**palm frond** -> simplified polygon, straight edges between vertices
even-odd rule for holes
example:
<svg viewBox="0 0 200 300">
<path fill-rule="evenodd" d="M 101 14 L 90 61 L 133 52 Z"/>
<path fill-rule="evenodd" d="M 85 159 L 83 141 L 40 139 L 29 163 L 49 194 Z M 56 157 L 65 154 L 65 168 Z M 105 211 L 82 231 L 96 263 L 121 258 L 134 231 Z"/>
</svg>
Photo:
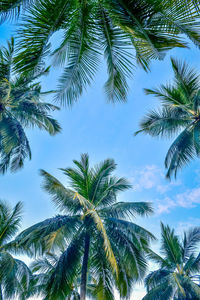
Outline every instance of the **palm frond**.
<svg viewBox="0 0 200 300">
<path fill-rule="evenodd" d="M 199 85 L 199 76 L 195 70 L 191 68 L 184 62 L 182 62 L 173 58 L 171 58 L 172 67 L 174 72 L 175 78 L 175 83 L 178 88 L 180 88 L 183 93 L 184 93 L 187 103 L 191 101 L 192 100 L 191 97 L 197 89 L 198 91 Z"/>
<path fill-rule="evenodd" d="M 96 226 L 98 230 L 102 235 L 103 239 L 103 244 L 107 258 L 114 272 L 117 274 L 118 272 L 117 262 L 111 246 L 106 230 L 102 221 L 98 214 L 95 210 L 88 210 L 87 213 L 87 215 L 90 215 L 93 219 Z"/>
<path fill-rule="evenodd" d="M 100 42 L 103 49 L 107 64 L 108 75 L 109 75 L 107 82 L 105 84 L 105 91 L 107 95 L 108 100 L 113 102 L 120 101 L 126 101 L 127 99 L 128 86 L 126 77 L 130 78 L 132 74 L 132 57 L 130 49 L 130 43 L 127 42 L 128 38 L 126 34 L 118 27 L 113 24 L 112 20 L 106 10 L 105 10 L 100 3 L 99 10 L 99 15 L 100 37 Z"/>
<path fill-rule="evenodd" d="M 200 227 L 195 227 L 190 229 L 186 232 L 184 234 L 183 244 L 184 252 L 183 256 L 185 260 L 189 258 L 191 254 L 197 250 L 200 242 Z"/>
<path fill-rule="evenodd" d="M 193 132 L 193 139 L 195 151 L 198 157 L 200 154 L 200 123 L 198 122 L 196 123 L 195 124 Z"/>
<path fill-rule="evenodd" d="M 83 240 L 84 232 L 80 231 L 73 239 L 67 248 L 67 250 L 63 252 L 58 261 L 55 268 L 50 277 L 48 281 L 47 286 L 46 292 L 48 299 L 54 300 L 59 299 L 61 295 L 65 296 L 69 294 L 73 288 L 74 279 L 76 278 L 78 269 L 80 265 L 83 249 Z"/>
<path fill-rule="evenodd" d="M 14 39 L 15 38 L 11 37 L 10 41 L 7 41 L 7 47 L 4 47 L 4 46 L 0 48 L 0 79 L 1 81 L 6 79 L 7 80 L 11 79 L 10 78 L 11 73 L 12 65 L 14 50 Z"/>
<path fill-rule="evenodd" d="M 155 300 L 153 299 L 162 300 L 164 296 L 165 298 L 163 299 L 169 300 L 171 299 L 174 293 L 172 286 L 165 282 L 165 283 L 158 285 L 154 288 L 149 291 L 142 299 L 143 300 Z"/>
<path fill-rule="evenodd" d="M 7 115 L 6 117 L 3 117 L 0 123 L 1 141 L 2 150 L 1 155 L 2 157 L 0 165 L 0 172 L 5 173 L 10 166 L 11 170 L 11 171 L 15 171 L 23 167 L 24 161 L 27 156 L 30 160 L 31 158 L 31 150 L 29 144 L 29 142 L 27 138 L 23 128 L 20 123 L 16 118 L 11 115 Z"/>
<path fill-rule="evenodd" d="M 23 231 L 16 237 L 15 242 L 16 246 L 15 247 L 15 252 L 24 252 L 22 251 L 28 252 L 29 255 L 33 255 L 42 253 L 45 251 L 50 251 L 57 248 L 62 248 L 66 243 L 67 239 L 69 239 L 76 231 L 80 223 L 79 217 L 73 216 L 64 216 L 58 215 L 58 216 L 51 218 L 45 220 L 34 225 Z M 55 238 L 57 234 L 58 239 Z"/>
<path fill-rule="evenodd" d="M 64 187 L 57 179 L 50 174 L 43 170 L 40 170 L 40 174 L 41 174 L 44 180 L 43 184 L 43 188 L 52 196 L 52 199 L 56 206 L 62 211 L 67 211 L 74 214 L 78 213 L 81 209 L 82 208 L 74 192 L 68 188 Z"/>
<path fill-rule="evenodd" d="M 23 207 L 21 202 L 18 202 L 13 209 L 10 208 L 6 202 L 0 201 L 0 245 L 2 249 L 6 243 L 15 235 L 19 228 L 21 222 L 22 208 Z"/>
<path fill-rule="evenodd" d="M 159 110 L 155 111 L 150 111 L 143 119 L 140 123 L 140 127 L 141 129 L 134 134 L 136 135 L 142 132 L 148 134 L 149 134 L 154 137 L 166 137 L 170 138 L 180 131 L 185 126 L 186 126 L 191 123 L 190 116 L 184 111 L 180 108 L 173 107 L 163 106 L 163 108 Z"/>
<path fill-rule="evenodd" d="M 61 54 L 61 62 L 63 59 L 63 47 L 64 49 L 64 56 L 68 57 L 67 64 L 62 75 L 59 80 L 58 91 L 55 100 L 63 105 L 66 103 L 70 105 L 74 104 L 81 95 L 88 85 L 90 85 L 92 79 L 93 79 L 96 72 L 99 61 L 99 56 L 96 44 L 96 40 L 97 38 L 93 22 L 94 16 L 93 9 L 94 11 L 94 4 L 87 2 L 77 2 L 77 6 L 75 10 L 69 16 L 71 24 L 68 21 L 68 26 L 66 30 L 64 35 L 64 39 L 60 47 L 54 51 L 54 56 L 56 53 L 57 60 Z"/>
<path fill-rule="evenodd" d="M 170 226 L 165 226 L 162 222 L 161 224 L 161 234 L 162 238 L 161 245 L 161 253 L 165 255 L 165 257 L 175 265 L 179 264 L 181 263 L 182 255 L 182 248 L 179 239 L 177 235 L 175 235 L 174 230 L 169 227 Z"/>
<path fill-rule="evenodd" d="M 129 233 L 134 234 L 138 237 L 143 238 L 147 240 L 155 240 L 155 238 L 153 234 L 147 230 L 140 226 L 134 223 L 124 220 L 115 218 L 107 217 L 106 220 L 106 222 L 108 222 L 120 228 L 124 231 L 131 232 Z"/>
<path fill-rule="evenodd" d="M 1 10 L 0 13 L 0 24 L 7 20 L 7 19 L 12 20 L 16 20 L 19 16 L 21 12 L 26 10 L 32 3 L 35 0 L 2 0 L 0 3 Z"/>
<path fill-rule="evenodd" d="M 186 264 L 185 262 L 184 269 L 185 273 L 191 277 L 192 279 L 193 273 L 195 277 L 197 276 L 198 278 L 198 275 L 195 274 L 199 274 L 200 270 L 200 253 L 196 258 L 195 255 L 192 253 L 188 258 L 187 256 Z"/>
<path fill-rule="evenodd" d="M 28 15 L 23 17 L 22 29 L 21 27 L 18 32 L 20 39 L 18 45 L 18 53 L 15 58 L 15 63 L 16 69 L 26 73 L 33 70 L 40 70 L 44 65 L 44 58 L 49 54 L 50 48 L 50 44 L 48 40 L 52 35 L 60 26 L 64 25 L 63 17 L 66 16 L 67 12 L 65 9 L 69 8 L 68 1 L 66 7 L 66 0 L 60 0 L 48 1 L 40 1 L 30 6 L 27 11 Z M 61 8 L 61 13 L 60 11 L 59 7 Z M 41 29 L 41 24 L 43 25 Z"/>
<path fill-rule="evenodd" d="M 150 203 L 144 202 L 117 202 L 117 203 L 110 206 L 106 208 L 104 208 L 98 211 L 100 215 L 107 216 L 115 218 L 122 218 L 126 219 L 128 217 L 133 218 L 131 217 L 135 217 L 135 214 L 142 216 L 148 215 L 153 213 L 153 210 Z"/>
<path fill-rule="evenodd" d="M 169 280 L 170 271 L 165 269 L 158 269 L 160 270 L 153 271 L 149 274 L 147 276 L 145 279 L 145 286 L 147 287 L 147 291 L 151 291 L 149 290 L 156 288 L 158 285 L 163 284 L 168 284 Z"/>
<path fill-rule="evenodd" d="M 99 208 L 100 209 L 111 205 L 116 202 L 117 196 L 120 192 L 124 191 L 131 188 L 131 185 L 127 179 L 122 177 L 120 178 L 114 176 L 110 176 L 101 187 L 100 185 L 99 188 L 98 193 L 96 193 L 96 199 L 94 199 L 95 203 L 95 206 Z"/>
<path fill-rule="evenodd" d="M 171 178 L 172 175 L 174 175 L 176 179 L 177 171 L 179 170 L 184 166 L 188 164 L 195 156 L 195 150 L 193 140 L 193 125 L 188 125 L 180 134 L 175 140 L 170 147 L 167 153 L 165 160 L 165 167 L 168 168 L 166 176 L 167 178 Z"/>
</svg>

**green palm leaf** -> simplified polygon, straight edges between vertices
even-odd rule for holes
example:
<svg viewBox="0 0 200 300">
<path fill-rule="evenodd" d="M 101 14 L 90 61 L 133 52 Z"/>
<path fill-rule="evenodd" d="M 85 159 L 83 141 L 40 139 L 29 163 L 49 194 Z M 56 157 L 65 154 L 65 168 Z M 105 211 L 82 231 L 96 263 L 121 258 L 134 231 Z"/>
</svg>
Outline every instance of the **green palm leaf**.
<svg viewBox="0 0 200 300">
<path fill-rule="evenodd" d="M 195 150 L 193 142 L 192 126 L 189 128 L 187 128 L 178 136 L 170 147 L 167 153 L 165 160 L 165 165 L 168 170 L 166 176 L 168 178 L 172 177 L 171 176 L 173 172 L 176 179 L 177 170 L 181 168 L 190 162 L 195 156 Z"/>
</svg>

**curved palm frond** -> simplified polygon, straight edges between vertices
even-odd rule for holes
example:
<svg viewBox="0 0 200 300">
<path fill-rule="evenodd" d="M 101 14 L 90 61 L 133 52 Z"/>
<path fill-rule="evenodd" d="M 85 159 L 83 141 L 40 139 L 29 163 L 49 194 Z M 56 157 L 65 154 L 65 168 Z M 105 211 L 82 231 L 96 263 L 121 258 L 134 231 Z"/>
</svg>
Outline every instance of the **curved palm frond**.
<svg viewBox="0 0 200 300">
<path fill-rule="evenodd" d="M 168 170 L 166 176 L 168 178 L 170 178 L 173 173 L 176 179 L 177 171 L 180 169 L 191 161 L 195 156 L 195 150 L 193 142 L 193 134 L 192 130 L 193 125 L 190 125 L 190 128 L 187 128 L 178 136 L 170 147 L 167 153 L 165 160 L 165 167 L 169 169 Z"/>
<path fill-rule="evenodd" d="M 140 127 L 141 129 L 134 134 L 136 135 L 142 132 L 150 135 L 154 137 L 168 137 L 170 138 L 176 134 L 183 128 L 189 124 L 190 124 L 191 120 L 189 115 L 184 111 L 181 108 L 171 107 L 164 106 L 162 110 L 153 111 L 149 112 L 146 116 L 140 123 Z"/>
<path fill-rule="evenodd" d="M 126 219 L 128 216 L 128 218 L 135 217 L 135 214 L 142 216 L 151 214 L 152 212 L 153 214 L 153 210 L 150 203 L 146 202 L 117 202 L 117 203 L 107 207 L 103 208 L 98 211 L 100 215 L 102 214 L 104 216 L 121 219 Z"/>
</svg>

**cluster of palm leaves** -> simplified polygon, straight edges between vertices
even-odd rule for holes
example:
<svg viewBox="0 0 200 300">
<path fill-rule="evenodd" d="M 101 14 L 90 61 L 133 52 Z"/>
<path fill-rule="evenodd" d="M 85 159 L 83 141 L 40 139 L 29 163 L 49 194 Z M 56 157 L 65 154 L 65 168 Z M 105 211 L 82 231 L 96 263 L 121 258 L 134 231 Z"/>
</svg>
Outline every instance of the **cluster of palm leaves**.
<svg viewBox="0 0 200 300">
<path fill-rule="evenodd" d="M 17 50 L 13 58 L 14 47 L 12 40 L 6 48 L 1 49 L 1 72 L 0 76 L 1 100 L 0 111 L 2 115 L 1 144 L 1 158 L 0 171 L 4 172 L 9 168 L 14 171 L 22 166 L 25 158 L 31 156 L 30 145 L 23 129 L 28 126 L 35 126 L 47 130 L 51 135 L 61 131 L 58 123 L 47 114 L 51 111 L 58 108 L 54 105 L 41 102 L 40 98 L 42 94 L 40 84 L 35 83 L 36 79 L 50 70 L 45 67 L 46 58 L 52 58 L 52 65 L 61 65 L 64 69 L 54 98 L 61 104 L 74 104 L 93 79 L 103 55 L 107 63 L 108 78 L 105 84 L 105 88 L 109 101 L 126 101 L 128 86 L 127 80 L 131 76 L 136 60 L 145 70 L 149 70 L 151 59 L 162 59 L 167 51 L 175 47 L 187 47 L 188 38 L 199 48 L 200 42 L 199 2 L 195 0 L 184 1 L 180 0 L 140 0 L 136 1 L 112 0 L 80 0 L 14 0 L 10 1 L 2 0 L 0 4 L 0 17 L 1 23 L 7 19 L 20 17 L 20 26 L 17 36 Z M 176 75 L 176 86 L 163 87 L 164 91 L 154 92 L 163 99 L 163 92 L 165 96 L 164 109 L 161 114 L 154 112 L 141 124 L 142 130 L 154 135 L 164 135 L 164 128 L 159 132 L 155 133 L 155 126 L 149 126 L 148 123 L 162 117 L 167 120 L 167 133 L 176 132 L 174 128 L 187 126 L 185 131 L 172 146 L 167 155 L 165 163 L 168 170 L 167 177 L 176 176 L 177 170 L 199 153 L 198 116 L 198 103 L 187 107 L 187 112 L 183 112 L 183 106 L 195 101 L 191 97 L 196 99 L 197 89 L 197 78 L 193 85 L 194 74 L 183 74 L 187 71 L 184 65 L 182 70 L 174 61 L 173 65 Z M 51 37 L 58 32 L 61 42 L 56 48 L 51 43 Z M 165 105 L 170 101 L 181 106 L 175 109 Z M 174 119 L 181 119 L 177 126 L 173 123 Z M 196 123 L 194 133 L 196 138 L 192 139 L 194 123 Z M 11 78 L 11 68 L 17 75 Z M 188 125 L 188 118 L 195 121 Z M 167 119 L 172 114 L 172 121 Z M 153 91 L 148 90 L 152 95 Z"/>
<path fill-rule="evenodd" d="M 44 291 L 45 299 L 64 299 L 70 294 L 75 292 L 76 284 L 80 289 L 80 299 L 85 299 L 87 291 L 87 285 L 91 284 L 88 292 L 96 299 L 114 299 L 114 288 L 118 290 L 122 298 L 130 295 L 133 283 L 143 278 L 147 266 L 145 254 L 149 248 L 149 242 L 154 238 L 152 234 L 140 226 L 131 221 L 135 214 L 143 216 L 152 213 L 151 204 L 144 202 L 117 202 L 117 194 L 131 187 L 125 178 L 119 178 L 112 175 L 116 166 L 113 160 L 109 159 L 90 169 L 88 155 L 82 155 L 80 161 L 74 160 L 75 168 L 61 169 L 70 181 L 70 188 L 65 186 L 53 176 L 42 169 L 41 174 L 44 179 L 44 188 L 51 196 L 54 203 L 62 214 L 57 215 L 32 226 L 18 235 L 15 241 L 18 248 L 27 249 L 28 253 L 36 255 L 43 253 L 49 254 L 55 251 L 60 254 L 56 257 L 49 256 L 42 263 L 50 267 L 46 269 L 48 276 Z M 34 265 L 34 269 L 41 268 L 41 260 Z M 53 264 L 48 264 L 50 259 Z"/>
<path fill-rule="evenodd" d="M 146 93 L 158 97 L 162 104 L 161 109 L 150 111 L 140 123 L 141 128 L 136 134 L 142 132 L 150 135 L 154 137 L 166 137 L 171 138 L 174 136 L 178 135 L 168 150 L 165 160 L 165 165 L 168 170 L 166 175 L 169 179 L 173 174 L 176 178 L 177 171 L 183 167 L 196 157 L 199 157 L 200 151 L 200 77 L 198 73 L 184 62 L 175 59 L 171 59 L 171 62 L 174 73 L 174 83 L 162 85 L 157 89 L 145 89 Z"/>
<path fill-rule="evenodd" d="M 200 235 L 200 227 L 193 228 L 184 233 L 184 238 L 181 240 L 169 226 L 164 226 L 161 222 L 161 253 L 163 256 L 158 255 L 152 251 L 149 254 L 149 258 L 159 265 L 159 269 L 150 273 L 145 280 L 145 284 L 147 288 L 147 294 L 142 300 L 159 300 L 163 299 L 168 300 L 172 299 L 177 300 L 196 300 L 200 299 L 200 255 L 199 251 Z"/>
<path fill-rule="evenodd" d="M 37 80 L 40 76 L 48 73 L 48 69 L 44 69 L 37 72 L 30 72 L 26 76 L 22 73 L 15 74 L 13 70 L 14 40 L 12 37 L 7 46 L 0 49 L 0 172 L 5 173 L 9 167 L 12 172 L 22 167 L 26 158 L 31 158 L 31 151 L 28 139 L 26 135 L 25 129 L 35 127 L 47 131 L 51 136 L 61 131 L 58 122 L 49 115 L 50 112 L 58 109 L 58 107 L 49 103 L 43 102 L 41 98 L 44 93 L 41 90 L 41 85 Z"/>
<path fill-rule="evenodd" d="M 105 84 L 105 90 L 109 101 L 126 101 L 128 86 L 127 80 L 132 74 L 136 60 L 145 70 L 149 70 L 149 64 L 152 59 L 162 59 L 167 51 L 175 47 L 187 47 L 187 39 L 189 39 L 199 47 L 200 43 L 199 6 L 198 1 L 192 0 L 185 1 L 177 0 L 128 0 L 84 0 L 80 1 L 74 0 L 16 0 L 9 1 L 3 0 L 0 17 L 3 21 L 6 17 L 19 15 L 21 7 L 22 13 L 22 25 L 18 31 L 18 53 L 15 59 L 16 69 L 24 72 L 28 72 L 37 69 L 43 65 L 46 57 L 52 57 L 54 65 L 63 65 L 64 71 L 59 80 L 58 91 L 55 98 L 61 103 L 73 104 L 93 80 L 103 55 L 107 63 L 108 78 Z M 51 46 L 51 37 L 58 32 L 61 42 L 57 47 Z"/>
<path fill-rule="evenodd" d="M 15 299 L 24 300 L 36 295 L 46 300 L 64 300 L 81 299 L 114 300 L 116 290 L 122 298 L 130 298 L 134 284 L 146 276 L 148 258 L 159 264 L 159 269 L 150 273 L 144 281 L 148 291 L 143 300 L 157 299 L 192 300 L 200 300 L 200 255 L 198 251 L 200 239 L 200 228 L 194 228 L 185 233 L 183 241 L 178 237 L 172 229 L 161 224 L 161 256 L 150 249 L 150 242 L 155 239 L 150 232 L 133 222 L 135 215 L 148 216 L 153 212 L 150 202 L 121 202 L 117 200 L 118 194 L 131 187 L 127 180 L 113 175 L 116 165 L 111 158 L 91 168 L 88 154 L 82 154 L 80 161 L 74 160 L 75 167 L 62 169 L 69 181 L 67 186 L 42 169 L 41 174 L 44 180 L 43 187 L 50 195 L 60 214 L 36 224 L 23 231 L 15 237 L 20 225 L 22 206 L 20 202 L 12 209 L 4 202 L 0 200 L 0 299 Z M 53 91 L 43 92 L 38 78 L 49 73 L 50 69 L 46 64 L 51 58 L 51 64 L 64 67 L 55 95 L 55 100 L 62 105 L 75 103 L 95 77 L 103 56 L 106 61 L 108 77 L 104 87 L 109 101 L 127 101 L 128 81 L 132 76 L 134 67 L 138 64 L 146 71 L 150 70 L 151 59 L 163 59 L 167 51 L 175 47 L 187 48 L 188 40 L 200 47 L 200 24 L 199 1 L 193 0 L 41 0 L 0 0 L 0 22 L 19 18 L 21 25 L 17 31 L 16 46 L 13 38 L 0 51 L 0 172 L 15 171 L 22 167 L 26 158 L 31 158 L 31 150 L 26 133 L 26 129 L 36 127 L 54 135 L 61 131 L 60 124 L 49 114 L 60 108 L 50 103 L 43 102 L 42 97 Z M 149 113 L 141 123 L 139 132 L 144 132 L 153 136 L 170 137 L 179 134 L 169 149 L 165 161 L 168 179 L 176 175 L 179 169 L 200 154 L 200 90 L 199 75 L 185 64 L 172 58 L 172 66 L 175 78 L 173 84 L 162 85 L 158 90 L 145 89 L 146 93 L 157 96 L 163 102 L 160 109 Z M 29 267 L 15 255 L 26 254 L 36 260 Z M 61 41 L 57 47 L 51 44 L 52 36 L 58 34 Z"/>
<path fill-rule="evenodd" d="M 40 222 L 22 231 L 12 242 L 11 240 L 18 230 L 20 225 L 22 204 L 18 203 L 12 210 L 5 202 L 0 201 L 0 299 L 17 299 L 24 300 L 32 296 L 39 296 L 46 300 L 85 300 L 85 298 L 110 300 L 115 299 L 114 291 L 118 291 L 121 298 L 130 297 L 134 284 L 145 277 L 147 269 L 147 257 L 159 265 L 159 269 L 150 273 L 145 280 L 147 293 L 143 300 L 165 299 L 184 300 L 198 300 L 200 296 L 200 256 L 198 252 L 200 241 L 200 227 L 194 228 L 185 233 L 182 241 L 173 230 L 161 223 L 161 255 L 155 253 L 150 247 L 150 241 L 154 240 L 154 236 L 142 227 L 133 223 L 133 217 L 137 215 L 144 216 L 152 213 L 151 205 L 146 202 L 117 202 L 118 193 L 129 189 L 130 185 L 125 178 L 119 178 L 112 175 L 116 166 L 113 160 L 108 159 L 94 167 L 90 167 L 88 155 L 82 155 L 80 161 L 74 160 L 75 168 L 68 168 L 62 169 L 69 180 L 69 186 L 64 186 L 61 182 L 43 169 L 41 173 L 44 180 L 43 187 L 50 195 L 60 214 Z M 29 267 L 11 254 L 25 253 L 31 257 L 37 257 Z"/>
<path fill-rule="evenodd" d="M 11 245 L 9 245 L 11 240 L 17 232 L 19 228 L 21 220 L 22 207 L 22 203 L 17 203 L 13 209 L 9 207 L 6 202 L 0 201 L 0 299 L 16 299 L 18 296 L 20 300 L 26 299 L 31 296 L 31 292 L 32 288 L 35 283 L 34 276 L 31 271 L 24 262 L 20 260 L 13 257 L 11 253 Z"/>
<path fill-rule="evenodd" d="M 43 187 L 50 195 L 53 202 L 61 213 L 53 217 L 40 222 L 21 232 L 14 241 L 10 241 L 18 230 L 21 218 L 21 203 L 17 204 L 12 211 L 5 203 L 0 202 L 0 277 L 1 299 L 12 299 L 17 296 L 21 299 L 27 299 L 32 295 L 39 295 L 46 299 L 52 300 L 77 299 L 86 299 L 86 295 L 92 299 L 115 299 L 114 293 L 116 289 L 122 298 L 130 296 L 134 282 L 144 279 L 147 269 L 146 256 L 160 265 L 160 269 L 151 273 L 146 277 L 147 294 L 143 299 L 164 299 L 160 295 L 166 295 L 165 299 L 192 299 L 199 299 L 200 287 L 195 281 L 200 277 L 200 255 L 195 256 L 195 251 L 200 240 L 200 228 L 196 228 L 186 233 L 182 242 L 168 226 L 161 225 L 162 231 L 161 252 L 166 256 L 163 258 L 152 251 L 149 243 L 155 238 L 152 234 L 140 226 L 133 223 L 133 217 L 137 215 L 144 216 L 152 213 L 151 205 L 146 202 L 117 202 L 117 195 L 121 192 L 129 189 L 130 185 L 125 178 L 119 178 L 112 175 L 117 165 L 110 158 L 94 167 L 90 167 L 88 155 L 83 154 L 80 161 L 74 160 L 75 168 L 66 168 L 62 170 L 69 180 L 69 187 L 63 185 L 58 179 L 41 169 L 41 174 L 44 180 Z M 13 257 L 11 253 L 24 253 L 37 258 L 29 268 L 21 261 Z"/>
</svg>

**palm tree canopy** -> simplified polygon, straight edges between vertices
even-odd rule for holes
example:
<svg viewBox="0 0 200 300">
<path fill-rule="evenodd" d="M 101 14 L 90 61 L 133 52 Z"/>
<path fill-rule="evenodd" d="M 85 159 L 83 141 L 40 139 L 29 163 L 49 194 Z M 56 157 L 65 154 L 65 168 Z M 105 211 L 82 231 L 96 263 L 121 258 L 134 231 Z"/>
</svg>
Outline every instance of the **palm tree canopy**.
<svg viewBox="0 0 200 300">
<path fill-rule="evenodd" d="M 25 158 L 31 158 L 31 151 L 28 139 L 25 132 L 25 128 L 31 128 L 36 127 L 46 131 L 51 135 L 58 133 L 61 129 L 57 121 L 49 115 L 50 112 L 58 109 L 58 107 L 42 101 L 41 98 L 43 94 L 40 83 L 36 81 L 40 76 L 48 73 L 48 69 L 44 69 L 37 72 L 28 72 L 30 74 L 14 73 L 13 70 L 14 40 L 13 37 L 6 47 L 2 47 L 0 50 L 0 172 L 5 173 L 9 167 L 11 171 L 15 171 L 20 168 L 23 167 Z"/>
<path fill-rule="evenodd" d="M 171 178 L 172 174 L 176 177 L 178 170 L 185 166 L 193 159 L 199 156 L 200 152 L 200 87 L 199 74 L 185 63 L 172 58 L 171 61 L 174 74 L 174 82 L 162 85 L 157 89 L 145 89 L 146 93 L 157 97 L 162 103 L 161 107 L 157 110 L 150 111 L 140 123 L 140 129 L 136 134 L 142 132 L 150 135 L 154 137 L 164 137 L 171 138 L 176 136 L 176 138 L 168 150 L 165 160 L 165 165 L 167 169 L 167 178 Z"/>
<path fill-rule="evenodd" d="M 146 261 L 144 255 L 149 246 L 149 242 L 154 236 L 143 228 L 130 221 L 136 215 L 149 215 L 152 211 L 151 204 L 144 202 L 117 202 L 117 194 L 130 188 L 130 185 L 125 178 L 119 178 L 112 175 L 116 167 L 115 162 L 111 159 L 106 160 L 94 167 L 89 167 L 89 158 L 87 154 L 83 154 L 80 161 L 74 160 L 75 168 L 69 168 L 61 169 L 68 178 L 70 187 L 65 186 L 57 179 L 42 169 L 41 174 L 44 179 L 43 187 L 50 194 L 55 205 L 63 214 L 58 215 L 36 224 L 22 232 L 16 239 L 16 244 L 20 247 L 27 249 L 32 253 L 39 254 L 60 250 L 60 255 L 55 267 L 46 285 L 46 295 L 48 299 L 63 299 L 72 292 L 73 283 L 79 278 L 83 276 L 84 268 L 86 265 L 86 273 L 84 276 L 90 276 L 95 279 L 96 284 L 94 293 L 101 299 L 114 299 L 113 291 L 113 287 L 116 286 L 122 296 L 127 296 L 131 290 L 132 283 L 140 279 L 144 276 L 146 269 Z"/>
<path fill-rule="evenodd" d="M 59 80 L 58 91 L 55 99 L 61 103 L 74 104 L 93 79 L 99 66 L 102 55 L 106 59 L 108 78 L 104 86 L 108 101 L 126 101 L 128 88 L 127 79 L 131 77 L 135 65 L 135 61 L 145 69 L 149 71 L 149 64 L 152 59 L 162 59 L 167 51 L 175 47 L 187 47 L 186 39 L 189 39 L 198 46 L 200 42 L 199 27 L 199 4 L 193 0 L 186 1 L 176 0 L 131 0 L 127 1 L 121 0 L 84 0 L 80 1 L 74 0 L 40 0 L 34 1 L 20 0 L 4 1 L 2 8 L 2 18 L 13 13 L 18 14 L 19 5 L 28 6 L 27 10 L 22 19 L 22 26 L 18 31 L 19 39 L 18 48 L 19 52 L 15 59 L 16 69 L 28 72 L 43 65 L 47 56 L 53 57 L 53 63 L 64 67 L 63 73 Z M 57 32 L 61 41 L 58 47 L 51 47 L 51 38 Z"/>
<path fill-rule="evenodd" d="M 168 300 L 172 299 L 177 300 L 196 300 L 200 299 L 200 288 L 199 283 L 200 275 L 200 254 L 199 250 L 200 240 L 200 227 L 193 228 L 184 233 L 184 238 L 181 240 L 169 226 L 165 226 L 161 223 L 161 256 L 151 250 L 149 253 L 149 258 L 159 265 L 159 269 L 150 273 L 145 280 L 145 284 L 147 288 L 147 294 L 142 300 L 159 300 L 163 299 Z"/>
<path fill-rule="evenodd" d="M 8 244 L 17 232 L 19 228 L 21 221 L 22 207 L 22 203 L 18 202 L 13 209 L 4 201 L 0 201 L 0 299 L 2 300 L 5 296 L 5 299 L 14 299 L 25 300 L 24 296 L 28 295 L 28 291 L 33 281 L 33 276 L 31 272 L 24 262 L 20 260 L 15 258 L 11 255 L 7 249 Z"/>
</svg>

